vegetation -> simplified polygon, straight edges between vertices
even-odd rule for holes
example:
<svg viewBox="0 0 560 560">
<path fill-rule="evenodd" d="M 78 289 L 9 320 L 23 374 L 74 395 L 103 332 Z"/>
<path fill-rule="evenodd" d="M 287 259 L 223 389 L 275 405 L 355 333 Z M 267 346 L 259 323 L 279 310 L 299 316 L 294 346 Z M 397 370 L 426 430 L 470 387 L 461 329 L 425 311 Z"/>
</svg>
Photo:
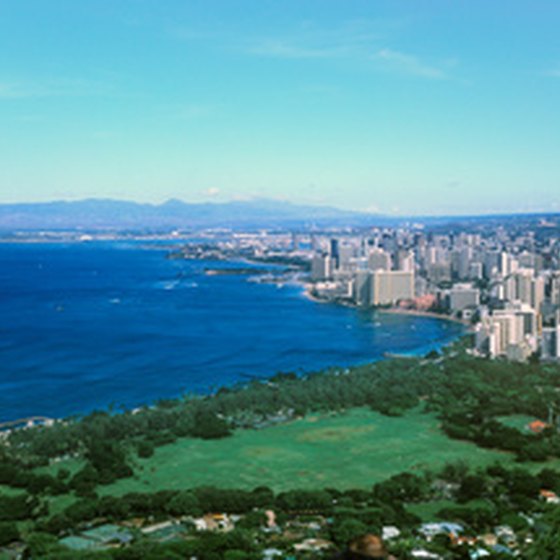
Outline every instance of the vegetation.
<svg viewBox="0 0 560 560">
<path fill-rule="evenodd" d="M 400 417 L 389 417 L 362 407 L 338 414 L 318 413 L 260 430 L 237 430 L 231 438 L 211 441 L 188 438 L 182 438 L 173 443 L 157 448 L 151 458 L 135 459 L 133 464 L 134 476 L 97 489 L 100 494 L 121 495 L 128 492 L 136 492 L 186 488 L 204 485 L 250 489 L 264 482 L 276 491 L 298 488 L 314 489 L 323 488 L 327 482 L 338 489 L 365 488 L 402 471 L 421 472 L 426 469 L 437 468 L 446 463 L 464 460 L 474 467 L 487 465 L 501 459 L 513 462 L 513 456 L 500 452 L 477 448 L 473 443 L 451 440 L 439 429 L 439 422 L 433 413 L 427 414 L 417 408 Z M 53 468 L 48 472 L 55 473 L 57 469 Z"/>
<path fill-rule="evenodd" d="M 471 471 L 462 463 L 449 464 L 439 472 L 407 473 L 396 475 L 367 489 L 349 489 L 293 490 L 277 493 L 264 486 L 249 490 L 202 487 L 186 490 L 170 490 L 151 493 L 130 493 L 123 496 L 84 497 L 57 515 L 38 519 L 32 529 L 23 536 L 31 556 L 46 559 L 79 558 L 178 558 L 196 554 L 201 559 L 257 558 L 271 537 L 264 529 L 266 522 L 265 510 L 275 510 L 279 531 L 272 533 L 277 547 L 287 551 L 292 546 L 288 536 L 281 537 L 282 527 L 301 532 L 302 528 L 316 525 L 315 533 L 342 548 L 351 538 L 366 532 L 380 533 L 382 526 L 397 525 L 405 536 L 391 545 L 402 560 L 409 557 L 410 547 L 419 545 L 419 518 L 411 512 L 414 506 L 441 502 L 444 495 L 456 503 L 435 513 L 435 518 L 461 523 L 467 535 L 481 534 L 499 525 L 509 525 L 521 539 L 533 532 L 529 519 L 538 519 L 540 527 L 535 541 L 523 548 L 529 558 L 554 559 L 558 542 L 558 507 L 552 507 L 539 500 L 540 488 L 560 492 L 560 474 L 547 468 L 534 475 L 522 468 L 506 468 L 497 463 Z M 140 535 L 128 547 L 94 552 L 69 551 L 59 543 L 58 536 L 85 527 L 100 519 L 114 523 L 133 518 L 145 519 L 152 523 L 171 518 L 192 519 L 209 512 L 238 515 L 240 519 L 232 532 L 224 533 L 198 532 L 184 524 L 189 539 L 179 539 L 172 543 L 158 543 Z M 444 558 L 463 558 L 464 551 L 446 539 L 437 539 L 429 544 L 429 549 L 442 553 Z M 1 522 L 0 527 L 12 539 L 19 537 L 17 523 Z M 238 550 L 238 556 L 229 555 L 230 550 Z"/>
<path fill-rule="evenodd" d="M 339 545 L 356 532 L 379 530 L 381 524 L 397 524 L 407 531 L 420 521 L 414 512 L 428 511 L 441 519 L 461 521 L 473 533 L 503 523 L 527 532 L 527 515 L 537 515 L 542 528 L 527 553 L 531 557 L 557 546 L 556 517 L 537 499 L 541 487 L 560 492 L 559 475 L 550 467 L 560 455 L 560 438 L 555 415 L 560 409 L 560 369 L 559 365 L 518 364 L 474 358 L 457 346 L 443 356 L 433 353 L 422 359 L 395 359 L 343 370 L 337 369 L 300 378 L 293 374 L 280 374 L 272 379 L 220 390 L 214 395 L 159 402 L 156 406 L 123 413 L 97 412 L 81 419 L 56 422 L 55 426 L 13 431 L 0 447 L 0 526 L 4 544 L 22 537 L 37 558 L 70 558 L 54 538 L 98 518 L 119 521 L 136 516 L 157 519 L 172 516 L 196 516 L 212 511 L 238 513 L 248 518 L 227 535 L 200 535 L 188 541 L 161 546 L 141 541 L 113 552 L 87 553 L 93 558 L 172 558 L 192 554 L 204 558 L 253 558 L 261 548 L 253 532 L 261 525 L 263 508 L 272 507 L 285 516 L 321 515 L 331 520 L 322 535 Z M 537 434 L 523 428 L 528 419 L 540 419 L 545 427 Z M 443 463 L 449 464 L 443 472 L 432 474 Z M 403 559 L 408 554 L 404 548 L 398 552 Z M 529 463 L 526 469 L 514 463 Z"/>
</svg>

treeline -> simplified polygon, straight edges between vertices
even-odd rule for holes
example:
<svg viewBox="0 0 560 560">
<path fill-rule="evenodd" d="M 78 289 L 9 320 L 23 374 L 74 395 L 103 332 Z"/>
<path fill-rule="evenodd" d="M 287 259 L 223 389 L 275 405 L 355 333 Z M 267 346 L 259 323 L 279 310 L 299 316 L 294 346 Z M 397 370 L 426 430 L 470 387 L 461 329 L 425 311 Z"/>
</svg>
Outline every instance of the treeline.
<svg viewBox="0 0 560 560">
<path fill-rule="evenodd" d="M 12 461 L 21 470 L 47 465 L 51 459 L 77 456 L 87 459 L 88 464 L 73 486 L 84 490 L 99 483 L 104 484 L 132 474 L 126 458 L 132 453 L 148 458 L 157 446 L 170 443 L 181 437 L 220 438 L 229 436 L 234 428 L 259 426 L 279 413 L 284 420 L 313 411 L 334 411 L 357 406 L 368 406 L 387 414 L 399 414 L 417 404 L 422 385 L 419 364 L 414 360 L 392 360 L 349 370 L 334 370 L 301 378 L 293 374 L 280 374 L 272 379 L 221 390 L 211 396 L 159 401 L 156 406 L 122 413 L 95 412 L 81 419 L 58 422 L 52 426 L 12 432 L 0 458 L 0 462 Z M 57 493 L 62 489 L 59 483 L 43 479 L 43 489 Z M 9 480 L 5 478 L 6 485 L 26 486 Z"/>
<path fill-rule="evenodd" d="M 498 418 L 516 414 L 529 415 L 546 422 L 551 411 L 560 411 L 560 368 L 557 364 L 513 363 L 500 360 L 477 359 L 466 355 L 460 355 L 454 359 L 443 361 L 441 368 L 441 375 L 435 388 L 430 393 L 426 409 L 436 411 L 442 420 L 442 428 L 450 437 L 472 441 L 481 447 L 499 449 L 515 453 L 519 461 L 543 461 L 551 457 L 560 457 L 560 417 L 552 418 L 553 424 L 536 434 L 504 425 Z"/>
<path fill-rule="evenodd" d="M 133 474 L 128 462 L 131 456 L 149 457 L 157 446 L 170 443 L 181 437 L 216 438 L 228 437 L 235 428 L 258 428 L 274 421 L 283 421 L 315 411 L 336 411 L 365 406 L 386 415 L 400 415 L 422 403 L 441 418 L 444 431 L 451 437 L 470 440 L 480 445 L 515 452 L 519 460 L 543 460 L 551 456 L 560 456 L 560 436 L 556 428 L 550 428 L 537 435 L 522 433 L 499 422 L 498 416 L 520 413 L 546 420 L 549 410 L 560 410 L 560 369 L 559 365 L 519 364 L 475 358 L 455 349 L 452 355 L 443 357 L 433 353 L 425 359 L 393 359 L 346 369 L 334 368 L 325 372 L 299 377 L 293 373 L 280 374 L 268 380 L 257 380 L 245 385 L 221 389 L 213 395 L 158 402 L 156 406 L 122 413 L 96 412 L 81 419 L 55 423 L 53 427 L 14 431 L 0 455 L 0 479 L 6 484 L 27 488 L 33 493 L 44 491 L 59 493 L 63 488 L 61 481 L 15 474 L 10 480 L 5 471 L 28 470 L 47 463 L 54 458 L 77 456 L 88 460 L 84 470 L 65 484 L 83 494 L 91 491 L 98 484 L 105 484 Z"/>
<path fill-rule="evenodd" d="M 413 537 L 421 520 L 407 510 L 410 504 L 428 502 L 444 498 L 455 500 L 457 505 L 441 509 L 438 518 L 461 523 L 468 534 L 476 534 L 501 524 L 508 524 L 519 534 L 529 530 L 528 515 L 535 515 L 541 519 L 543 546 L 547 546 L 550 539 L 554 542 L 555 518 L 548 514 L 549 510 L 539 499 L 539 492 L 542 488 L 560 492 L 560 473 L 546 468 L 534 475 L 521 468 L 508 469 L 497 464 L 471 472 L 463 463 L 447 465 L 440 473 L 399 474 L 368 489 L 339 490 L 330 488 L 319 490 L 294 490 L 277 493 L 264 486 L 253 490 L 221 489 L 210 487 L 149 493 L 133 493 L 120 497 L 107 496 L 81 499 L 54 516 L 39 519 L 26 539 L 32 557 L 63 559 L 72 557 L 56 542 L 60 535 L 86 527 L 96 520 L 119 522 L 134 518 L 146 519 L 151 523 L 174 518 L 195 518 L 207 513 L 225 513 L 242 515 L 233 532 L 226 535 L 192 532 L 188 540 L 170 545 L 158 545 L 139 535 L 133 544 L 123 549 L 95 553 L 91 558 L 176 558 L 175 554 L 195 554 L 202 560 L 233 558 L 227 551 L 238 550 L 241 558 L 251 558 L 265 547 L 266 539 L 262 531 L 267 521 L 264 511 L 270 509 L 275 512 L 277 525 L 286 526 L 290 523 L 316 519 L 328 520 L 323 529 L 323 536 L 341 546 L 357 535 L 369 532 L 379 534 L 383 526 L 396 524 L 405 536 Z M 38 507 L 29 496 L 18 498 L 18 518 L 25 514 L 24 507 Z M 0 527 L 18 531 L 12 517 Z M 15 511 L 9 503 L 4 504 L 4 511 Z M 89 558 L 73 550 L 74 558 Z"/>
<path fill-rule="evenodd" d="M 504 514 L 518 511 L 529 512 L 535 508 L 541 488 L 560 493 L 560 472 L 546 468 L 535 474 L 521 468 L 509 469 L 497 463 L 473 472 L 461 463 L 448 465 L 439 473 L 426 472 L 421 474 L 401 473 L 374 485 L 370 490 L 362 489 L 341 490 L 330 488 L 319 490 L 297 489 L 276 493 L 265 485 L 251 490 L 204 487 L 182 490 L 169 490 L 152 493 L 130 493 L 123 496 L 84 497 L 70 505 L 62 512 L 49 517 L 37 509 L 40 503 L 30 495 L 1 499 L 15 501 L 0 520 L 21 520 L 34 511 L 34 517 L 44 517 L 38 526 L 45 531 L 56 534 L 99 518 L 116 521 L 137 517 L 149 518 L 155 521 L 181 516 L 198 517 L 208 513 L 246 514 L 255 510 L 271 509 L 277 512 L 279 524 L 294 515 L 312 516 L 366 518 L 372 529 L 380 530 L 382 525 L 397 524 L 402 527 L 417 525 L 420 520 L 406 511 L 406 504 L 425 502 L 439 499 L 443 496 L 440 483 L 444 482 L 450 485 L 452 494 L 446 496 L 460 504 L 482 499 L 495 504 L 493 517 L 482 524 L 469 522 L 461 513 L 461 509 L 439 516 L 465 522 L 473 530 L 480 530 L 499 522 Z"/>
</svg>

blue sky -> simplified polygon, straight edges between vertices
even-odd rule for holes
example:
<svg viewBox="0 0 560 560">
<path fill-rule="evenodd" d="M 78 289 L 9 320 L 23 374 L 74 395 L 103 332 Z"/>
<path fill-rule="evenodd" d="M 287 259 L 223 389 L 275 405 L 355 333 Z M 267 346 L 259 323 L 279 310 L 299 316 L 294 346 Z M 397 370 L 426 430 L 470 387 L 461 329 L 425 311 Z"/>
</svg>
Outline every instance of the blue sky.
<svg viewBox="0 0 560 560">
<path fill-rule="evenodd" d="M 0 5 L 0 202 L 107 197 L 158 203 L 172 197 L 193 201 L 266 197 L 399 214 L 449 214 L 549 210 L 560 211 L 560 1 L 427 0 L 221 0 L 1 0 Z"/>
</svg>

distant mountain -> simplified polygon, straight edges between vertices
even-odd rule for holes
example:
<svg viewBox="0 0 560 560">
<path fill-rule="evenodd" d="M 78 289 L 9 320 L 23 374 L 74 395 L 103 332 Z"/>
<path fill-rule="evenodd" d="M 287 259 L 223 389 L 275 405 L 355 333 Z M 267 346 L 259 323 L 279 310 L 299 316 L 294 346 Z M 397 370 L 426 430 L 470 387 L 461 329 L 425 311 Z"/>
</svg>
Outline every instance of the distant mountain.
<svg viewBox="0 0 560 560">
<path fill-rule="evenodd" d="M 0 229 L 6 230 L 107 229 L 125 230 L 138 229 L 221 227 L 225 228 L 286 227 L 364 226 L 391 223 L 394 219 L 372 214 L 348 211 L 325 206 L 310 206 L 266 199 L 220 203 L 187 203 L 173 198 L 160 205 L 147 204 L 107 199 L 87 199 L 79 201 L 60 201 L 41 203 L 0 204 Z"/>
</svg>

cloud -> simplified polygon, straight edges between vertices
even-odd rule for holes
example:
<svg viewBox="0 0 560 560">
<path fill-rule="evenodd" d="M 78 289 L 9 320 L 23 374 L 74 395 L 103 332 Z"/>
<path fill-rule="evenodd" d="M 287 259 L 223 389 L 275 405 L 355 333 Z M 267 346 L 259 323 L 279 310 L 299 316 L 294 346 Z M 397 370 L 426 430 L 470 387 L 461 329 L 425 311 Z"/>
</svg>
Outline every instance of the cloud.
<svg viewBox="0 0 560 560">
<path fill-rule="evenodd" d="M 544 72 L 544 75 L 550 77 L 556 78 L 560 78 L 560 67 L 556 67 L 548 70 Z"/>
<path fill-rule="evenodd" d="M 389 69 L 408 75 L 416 76 L 433 79 L 445 79 L 447 75 L 444 69 L 431 65 L 425 63 L 415 56 L 387 48 L 384 48 L 375 53 L 372 58 Z M 452 60 L 446 64 L 450 66 L 455 64 Z"/>
<path fill-rule="evenodd" d="M 109 95 L 114 93 L 113 89 L 110 85 L 101 82 L 71 78 L 59 78 L 57 79 L 51 79 L 44 82 L 28 82 L 22 81 L 0 82 L 0 99 L 19 99 L 45 97 L 71 96 L 90 96 Z"/>
<path fill-rule="evenodd" d="M 221 192 L 219 188 L 213 187 L 211 187 L 203 191 L 203 193 L 205 196 L 212 197 L 217 197 L 220 193 Z"/>
<path fill-rule="evenodd" d="M 345 22 L 334 28 L 326 28 L 318 26 L 314 22 L 305 21 L 295 28 L 289 35 L 282 37 L 252 38 L 245 49 L 247 53 L 259 56 L 283 59 L 328 59 L 344 57 L 366 57 L 375 41 L 379 41 L 385 32 L 386 22 L 363 20 L 353 20 Z"/>
<path fill-rule="evenodd" d="M 381 48 L 384 43 L 390 43 L 397 33 L 402 36 L 403 30 L 411 24 L 408 19 L 355 19 L 344 21 L 333 27 L 324 27 L 312 21 L 302 21 L 282 35 L 270 36 L 260 36 L 256 34 L 249 34 L 240 41 L 239 34 L 227 26 L 223 26 L 218 30 L 193 29 L 176 27 L 168 31 L 174 39 L 186 41 L 211 41 L 225 49 L 240 51 L 247 55 L 282 60 L 306 60 L 310 61 L 331 60 L 353 60 L 371 63 L 372 59 L 377 62 L 377 70 L 387 70 L 413 76 L 432 79 L 447 79 L 449 70 L 456 65 L 456 61 L 442 59 L 437 64 L 428 63 L 413 55 L 390 48 Z"/>
<path fill-rule="evenodd" d="M 344 53 L 344 49 L 337 47 L 330 48 L 312 47 L 307 47 L 282 41 L 268 40 L 247 49 L 252 54 L 267 57 L 290 59 L 307 59 L 330 58 L 335 56 L 339 56 Z"/>
</svg>

